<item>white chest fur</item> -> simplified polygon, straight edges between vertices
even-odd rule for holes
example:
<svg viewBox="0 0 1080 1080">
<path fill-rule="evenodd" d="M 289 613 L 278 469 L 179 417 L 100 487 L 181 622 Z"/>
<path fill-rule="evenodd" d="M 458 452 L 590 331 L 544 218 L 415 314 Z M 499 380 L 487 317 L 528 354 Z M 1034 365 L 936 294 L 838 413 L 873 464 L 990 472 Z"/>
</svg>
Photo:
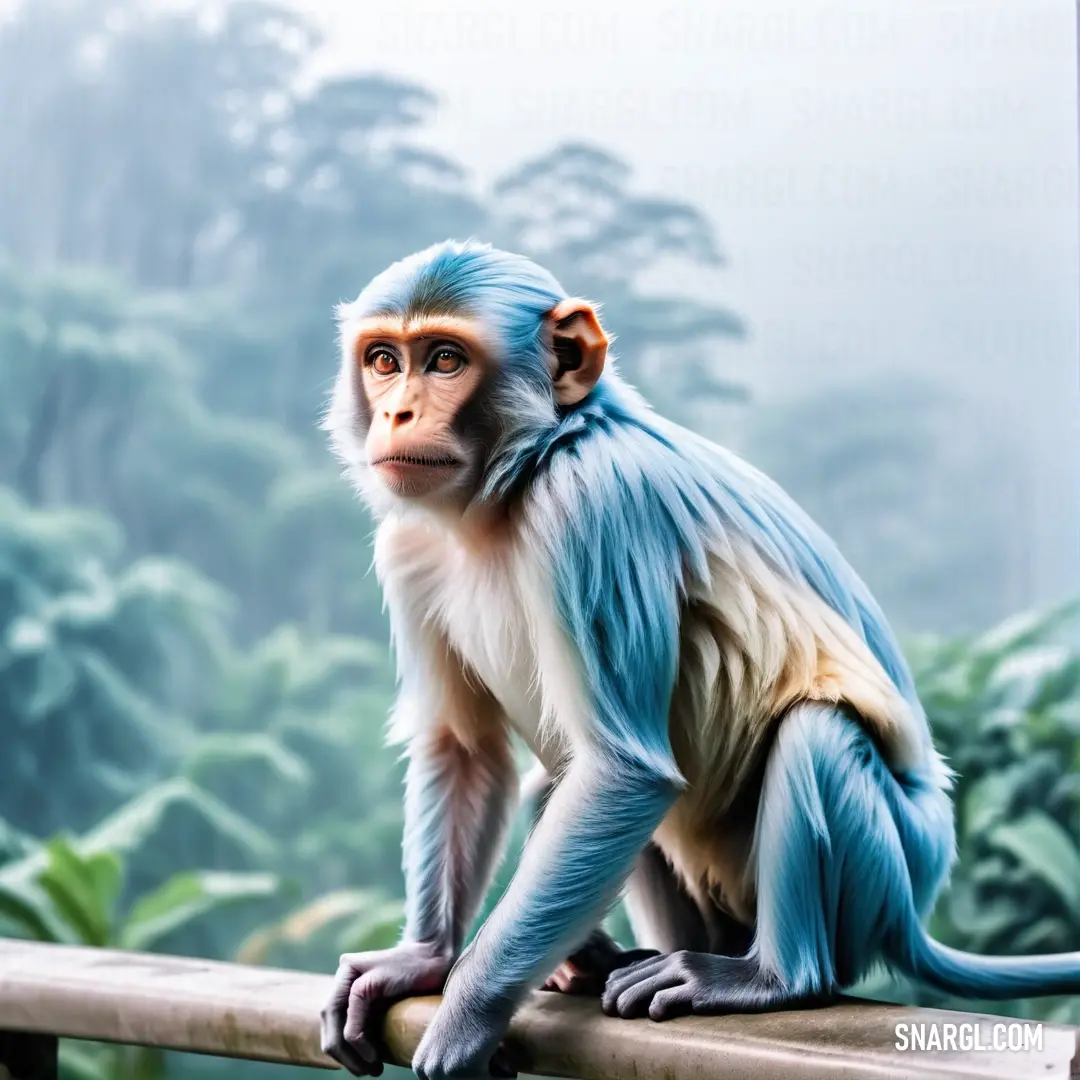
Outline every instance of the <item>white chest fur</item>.
<svg viewBox="0 0 1080 1080">
<path fill-rule="evenodd" d="M 542 702 L 537 639 L 548 636 L 538 624 L 544 612 L 530 601 L 530 591 L 517 548 L 512 543 L 472 548 L 450 533 L 429 525 L 386 522 L 380 529 L 376 542 L 376 565 L 396 622 L 402 618 L 434 640 L 434 647 L 450 648 L 464 663 L 471 676 L 480 679 L 505 711 L 507 718 L 541 761 L 549 757 L 540 737 Z M 397 649 L 416 648 L 419 643 L 399 633 Z"/>
<path fill-rule="evenodd" d="M 510 559 L 480 558 L 458 546 L 453 553 L 453 570 L 444 580 L 438 607 L 443 628 L 448 641 L 500 702 L 514 724 L 531 743 L 539 720 L 539 698 L 531 691 L 536 683 L 537 665 L 533 630 Z"/>
</svg>

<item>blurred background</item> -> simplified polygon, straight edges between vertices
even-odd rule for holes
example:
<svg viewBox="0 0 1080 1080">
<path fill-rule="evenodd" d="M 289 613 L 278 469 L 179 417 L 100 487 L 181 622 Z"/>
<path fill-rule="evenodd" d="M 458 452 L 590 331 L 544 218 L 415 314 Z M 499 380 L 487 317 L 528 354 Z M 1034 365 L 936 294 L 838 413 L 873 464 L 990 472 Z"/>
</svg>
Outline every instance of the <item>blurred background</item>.
<svg viewBox="0 0 1080 1080">
<path fill-rule="evenodd" d="M 612 0 L 516 5 L 487 1 L 153 3 L 148 0 L 0 0 L 0 934 L 334 970 L 339 951 L 393 943 L 402 917 L 400 763 L 380 745 L 393 675 L 370 553 L 371 523 L 333 463 L 317 425 L 336 365 L 332 309 L 392 260 L 445 237 L 476 235 L 544 261 L 572 292 L 602 301 L 623 372 L 665 413 L 738 451 L 775 476 L 835 537 L 901 632 L 943 750 L 956 768 L 961 867 L 932 924 L 948 943 L 990 953 L 1080 950 L 1080 553 L 1076 35 L 1073 5 L 1058 1 L 842 3 L 837 0 L 686 0 L 630 10 Z M 266 1074 L 265 1068 L 73 1043 L 62 1048 L 69 1079 Z M 998 1005 L 1002 1012 L 1080 1022 L 1076 1001 Z M 865 990 L 893 1000 L 939 1001 L 884 981 Z"/>
</svg>

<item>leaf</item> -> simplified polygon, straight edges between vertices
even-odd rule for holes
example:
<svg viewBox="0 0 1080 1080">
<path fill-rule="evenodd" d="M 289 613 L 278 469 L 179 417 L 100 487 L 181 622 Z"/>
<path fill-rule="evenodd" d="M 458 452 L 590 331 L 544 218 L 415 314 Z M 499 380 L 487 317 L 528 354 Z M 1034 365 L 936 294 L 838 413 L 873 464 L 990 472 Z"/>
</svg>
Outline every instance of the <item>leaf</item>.
<svg viewBox="0 0 1080 1080">
<path fill-rule="evenodd" d="M 1080 612 L 1080 599 L 1072 599 L 1047 611 L 1027 612 L 1008 618 L 974 641 L 970 648 L 970 655 L 980 668 L 992 667 L 1004 656 L 1032 647 L 1046 640 L 1056 630 Z"/>
<path fill-rule="evenodd" d="M 949 928 L 947 937 L 964 948 L 980 950 L 1003 934 L 1008 934 L 1024 917 L 1024 908 L 1017 898 L 1009 895 L 999 895 L 987 900 L 986 890 L 973 887 L 972 882 L 959 877 L 953 881 L 944 899 L 935 912 L 936 919 L 931 920 L 937 936 L 943 924 Z M 951 928 L 963 929 L 964 941 L 957 942 Z"/>
<path fill-rule="evenodd" d="M 987 710 L 980 717 L 977 725 L 979 737 L 985 738 L 996 733 L 1009 731 L 1022 726 L 1027 718 L 1027 713 L 1021 708 L 1012 708 L 1000 707 Z"/>
<path fill-rule="evenodd" d="M 59 1074 L 62 1080 L 116 1080 L 108 1064 L 108 1058 L 102 1054 L 93 1054 L 84 1049 L 65 1040 L 59 1044 L 58 1054 L 60 1070 Z"/>
<path fill-rule="evenodd" d="M 1027 783 L 1027 771 L 1023 764 L 1016 764 L 1000 771 L 990 772 L 970 786 L 962 805 L 962 820 L 966 836 L 978 836 L 1003 817 L 1009 815 L 1017 795 Z"/>
<path fill-rule="evenodd" d="M 121 808 L 84 836 L 79 846 L 85 851 L 111 850 L 128 854 L 140 848 L 160 827 L 166 813 L 174 807 L 184 807 L 192 811 L 220 834 L 262 858 L 269 858 L 276 849 L 275 841 L 261 829 L 186 778 L 175 778 L 157 785 Z"/>
<path fill-rule="evenodd" d="M 235 874 L 205 871 L 185 871 L 173 875 L 157 889 L 139 900 L 132 908 L 120 932 L 119 943 L 122 948 L 144 950 L 152 948 L 159 940 L 181 929 L 196 919 L 239 904 L 273 895 L 279 889 L 279 879 L 273 874 Z"/>
<path fill-rule="evenodd" d="M 11 928 L 36 941 L 58 943 L 71 943 L 73 938 L 57 920 L 55 913 L 51 910 L 48 898 L 35 887 L 19 883 L 2 883 L 0 887 L 0 920 L 9 924 Z"/>
<path fill-rule="evenodd" d="M 1044 672 L 1034 697 L 1029 706 L 1033 711 L 1038 712 L 1063 704 L 1074 704 L 1080 683 L 1080 657 L 1068 649 L 1062 661 L 1054 670 Z"/>
<path fill-rule="evenodd" d="M 1080 855 L 1072 839 L 1058 823 L 1040 810 L 1030 810 L 1017 821 L 998 825 L 989 835 L 989 842 L 1000 849 L 1006 851 L 1033 875 L 1042 881 L 1057 894 L 1070 912 L 1080 918 Z"/>
<path fill-rule="evenodd" d="M 119 856 L 112 852 L 100 852 L 85 856 L 76 851 L 67 838 L 60 836 L 52 839 L 45 845 L 47 865 L 38 875 L 38 884 L 50 899 L 60 915 L 75 931 L 79 939 L 87 945 L 104 946 L 110 942 L 113 911 L 122 876 L 122 866 Z"/>
<path fill-rule="evenodd" d="M 1059 731 L 1075 740 L 1080 736 L 1080 700 L 1074 698 L 1070 700 L 1052 705 L 1046 709 L 1043 719 L 1051 731 Z"/>
<path fill-rule="evenodd" d="M 965 934 L 970 936 L 972 946 L 978 951 L 999 937 L 1008 934 L 1024 919 L 1025 913 L 1023 906 L 1015 900 L 1003 898 L 993 902 L 981 904 L 975 912 L 963 920 L 962 924 Z"/>
<path fill-rule="evenodd" d="M 987 685 L 987 690 L 998 706 L 1016 710 L 1036 710 L 1056 702 L 1076 684 L 1078 673 L 1078 659 L 1065 647 L 1048 645 L 1011 652 L 1001 657 Z"/>
<path fill-rule="evenodd" d="M 1066 922 L 1059 918 L 1051 916 L 1046 916 L 1020 930 L 1018 934 L 1012 937 L 1009 944 L 1010 951 L 1016 955 L 1022 955 L 1034 953 L 1039 954 L 1066 951 L 1070 948 L 1073 937 L 1072 929 Z"/>
</svg>

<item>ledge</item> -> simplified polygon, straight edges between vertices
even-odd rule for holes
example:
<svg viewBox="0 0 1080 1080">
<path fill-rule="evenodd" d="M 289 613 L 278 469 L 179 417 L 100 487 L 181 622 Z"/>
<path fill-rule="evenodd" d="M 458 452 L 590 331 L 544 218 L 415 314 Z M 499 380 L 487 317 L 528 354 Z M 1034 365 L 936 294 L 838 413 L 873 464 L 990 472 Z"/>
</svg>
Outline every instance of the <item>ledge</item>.
<svg viewBox="0 0 1080 1080">
<path fill-rule="evenodd" d="M 537 992 L 514 1020 L 510 1035 L 527 1073 L 594 1080 L 744 1080 L 748 1078 L 942 1078 L 1050 1078 L 1079 1076 L 1077 1028 L 1044 1025 L 1041 1051 L 896 1050 L 896 1024 L 976 1025 L 982 1043 L 991 1048 L 996 1017 L 849 1001 L 823 1009 L 757 1015 L 678 1019 L 659 1024 L 644 1020 L 623 1021 L 602 1016 L 595 1001 Z M 173 1050 L 329 1068 L 336 1067 L 319 1049 L 318 1014 L 331 985 L 331 976 L 176 957 L 0 940 L 0 1030 L 46 1033 L 65 1037 L 163 1047 Z M 389 1011 L 383 1033 L 391 1061 L 406 1065 L 438 1003 L 438 998 L 414 998 L 397 1004 Z"/>
</svg>

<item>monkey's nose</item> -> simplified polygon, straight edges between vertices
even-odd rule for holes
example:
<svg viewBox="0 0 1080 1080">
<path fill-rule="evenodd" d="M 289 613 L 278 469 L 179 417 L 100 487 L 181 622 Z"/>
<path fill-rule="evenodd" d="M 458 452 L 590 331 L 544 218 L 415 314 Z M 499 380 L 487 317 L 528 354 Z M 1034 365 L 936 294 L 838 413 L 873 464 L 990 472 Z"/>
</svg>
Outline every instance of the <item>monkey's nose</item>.
<svg viewBox="0 0 1080 1080">
<path fill-rule="evenodd" d="M 396 428 L 407 424 L 414 419 L 414 410 L 406 409 L 404 410 L 399 410 L 391 414 L 387 413 L 387 420 L 389 421 L 391 428 Z"/>
</svg>

